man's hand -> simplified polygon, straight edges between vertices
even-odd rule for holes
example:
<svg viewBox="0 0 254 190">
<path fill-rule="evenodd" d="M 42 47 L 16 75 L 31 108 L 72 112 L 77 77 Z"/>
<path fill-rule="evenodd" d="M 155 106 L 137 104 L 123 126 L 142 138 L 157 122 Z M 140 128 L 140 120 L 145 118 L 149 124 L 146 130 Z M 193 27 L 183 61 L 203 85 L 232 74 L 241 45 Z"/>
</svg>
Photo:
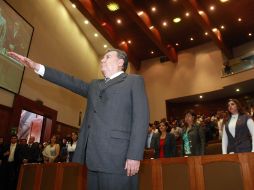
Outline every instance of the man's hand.
<svg viewBox="0 0 254 190">
<path fill-rule="evenodd" d="M 14 52 L 7 52 L 7 55 L 11 57 L 19 62 L 25 66 L 34 70 L 38 71 L 40 67 L 40 64 L 36 63 L 30 59 L 21 55 L 18 54 Z"/>
<path fill-rule="evenodd" d="M 126 162 L 125 166 L 125 170 L 127 170 L 127 176 L 132 176 L 138 173 L 140 165 L 140 161 L 138 160 L 133 160 L 127 159 Z"/>
</svg>

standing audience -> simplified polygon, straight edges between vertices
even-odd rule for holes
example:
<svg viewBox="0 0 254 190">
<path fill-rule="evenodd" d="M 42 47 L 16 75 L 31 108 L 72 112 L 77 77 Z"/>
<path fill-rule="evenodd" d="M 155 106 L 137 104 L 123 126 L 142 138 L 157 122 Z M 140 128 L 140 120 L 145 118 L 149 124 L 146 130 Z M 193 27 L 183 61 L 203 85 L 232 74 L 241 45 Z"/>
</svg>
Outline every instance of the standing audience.
<svg viewBox="0 0 254 190">
<path fill-rule="evenodd" d="M 76 148 L 78 137 L 78 133 L 74 132 L 72 132 L 71 138 L 71 142 L 67 144 L 67 160 L 65 161 L 69 162 L 72 162 L 72 158 Z"/>
</svg>

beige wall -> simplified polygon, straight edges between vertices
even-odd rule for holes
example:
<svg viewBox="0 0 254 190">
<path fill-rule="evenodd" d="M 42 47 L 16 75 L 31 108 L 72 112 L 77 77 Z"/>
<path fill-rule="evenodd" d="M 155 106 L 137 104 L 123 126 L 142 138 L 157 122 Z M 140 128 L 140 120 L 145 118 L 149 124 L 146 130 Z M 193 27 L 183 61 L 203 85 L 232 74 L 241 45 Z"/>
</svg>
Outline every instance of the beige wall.
<svg viewBox="0 0 254 190">
<path fill-rule="evenodd" d="M 211 43 L 210 43 L 182 52 L 180 52 L 178 56 L 179 62 L 176 64 L 170 62 L 160 63 L 159 59 L 151 59 L 142 63 L 142 67 L 139 73 L 144 76 L 149 101 L 150 111 L 150 121 L 158 120 L 166 116 L 166 108 L 165 101 L 169 99 L 202 93 L 220 89 L 225 86 L 253 78 L 254 74 L 254 70 L 251 70 L 234 75 L 225 78 L 221 78 L 221 70 L 223 67 L 222 63 L 224 62 L 221 52 Z M 235 49 L 235 54 L 239 56 L 244 52 L 254 50 L 253 42 Z"/>
<path fill-rule="evenodd" d="M 96 78 L 98 73 L 98 57 L 87 40 L 77 27 L 64 7 L 59 0 L 7 0 L 34 28 L 34 33 L 30 50 L 29 57 L 36 61 L 53 67 L 74 75 L 84 80 L 89 81 L 93 78 Z M 24 75 L 23 82 L 21 88 L 20 95 L 21 95 L 33 100 L 39 99 L 43 101 L 45 105 L 50 107 L 58 111 L 58 120 L 73 126 L 78 126 L 78 122 L 79 112 L 83 110 L 86 104 L 85 99 L 66 90 L 41 79 L 30 70 L 26 69 Z M 0 90 L 0 103 L 8 106 L 12 106 L 13 96 L 14 95 L 4 90 Z"/>
</svg>

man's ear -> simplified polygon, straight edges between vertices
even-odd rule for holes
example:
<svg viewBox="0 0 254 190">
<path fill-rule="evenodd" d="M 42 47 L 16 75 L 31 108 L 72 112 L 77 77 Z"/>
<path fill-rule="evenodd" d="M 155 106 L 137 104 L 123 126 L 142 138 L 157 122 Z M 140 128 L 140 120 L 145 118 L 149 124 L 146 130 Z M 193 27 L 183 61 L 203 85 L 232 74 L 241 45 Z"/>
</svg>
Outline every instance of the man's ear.
<svg viewBox="0 0 254 190">
<path fill-rule="evenodd" d="M 123 59 L 119 59 L 118 64 L 122 69 L 124 65 L 124 60 Z"/>
</svg>

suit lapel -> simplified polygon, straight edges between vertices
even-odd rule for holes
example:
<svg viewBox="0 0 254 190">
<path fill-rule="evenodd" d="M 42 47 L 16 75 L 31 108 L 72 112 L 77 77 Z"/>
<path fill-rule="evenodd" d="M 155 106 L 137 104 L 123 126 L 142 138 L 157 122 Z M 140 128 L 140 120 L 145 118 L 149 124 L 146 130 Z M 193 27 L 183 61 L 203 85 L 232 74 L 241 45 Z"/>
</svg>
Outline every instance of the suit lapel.
<svg viewBox="0 0 254 190">
<path fill-rule="evenodd" d="M 121 82 L 127 77 L 127 74 L 125 73 L 123 73 L 121 74 L 115 78 L 108 81 L 106 84 L 104 81 L 102 85 L 100 85 L 101 90 L 104 91 L 105 91 L 105 89 L 111 86 Z"/>
</svg>

